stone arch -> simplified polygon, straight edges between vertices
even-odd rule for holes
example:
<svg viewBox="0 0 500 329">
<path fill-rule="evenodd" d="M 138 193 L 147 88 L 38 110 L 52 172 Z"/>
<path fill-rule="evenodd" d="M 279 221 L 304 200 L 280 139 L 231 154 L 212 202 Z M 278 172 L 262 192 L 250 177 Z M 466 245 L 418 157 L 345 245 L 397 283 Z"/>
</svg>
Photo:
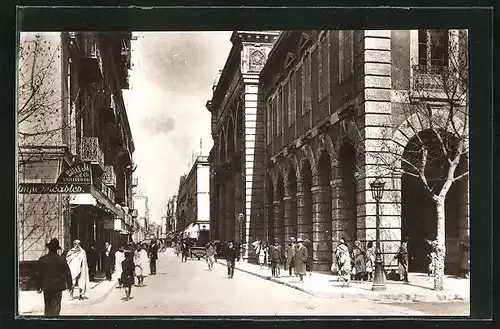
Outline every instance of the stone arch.
<svg viewBox="0 0 500 329">
<path fill-rule="evenodd" d="M 313 174 L 314 175 L 316 171 L 316 160 L 314 152 L 311 147 L 310 145 L 306 144 L 307 145 L 303 145 L 301 149 L 299 154 L 300 158 L 298 161 L 300 172 L 302 171 L 304 163 L 305 163 L 304 160 L 307 160 Z"/>
<path fill-rule="evenodd" d="M 337 162 L 337 155 L 336 155 L 334 143 L 332 142 L 331 137 L 327 134 L 323 134 L 319 136 L 318 137 L 318 146 L 316 149 L 315 159 L 317 164 L 322 154 L 322 152 L 326 151 L 330 160 L 332 167 L 336 166 Z"/>
<path fill-rule="evenodd" d="M 396 129 L 392 137 L 398 155 L 402 155 L 406 146 L 411 139 L 421 132 L 431 128 L 430 122 L 428 117 L 423 118 L 416 113 L 409 117 L 401 124 Z M 453 119 L 446 126 L 446 131 L 456 134 L 454 126 L 455 127 L 460 135 L 466 127 L 462 119 L 457 116 L 453 116 Z M 446 110 L 435 110 L 434 112 L 433 121 L 438 124 L 442 129 L 444 125 L 439 125 L 439 123 L 445 122 L 448 118 Z M 468 148 L 468 140 L 466 140 L 467 146 Z"/>
</svg>

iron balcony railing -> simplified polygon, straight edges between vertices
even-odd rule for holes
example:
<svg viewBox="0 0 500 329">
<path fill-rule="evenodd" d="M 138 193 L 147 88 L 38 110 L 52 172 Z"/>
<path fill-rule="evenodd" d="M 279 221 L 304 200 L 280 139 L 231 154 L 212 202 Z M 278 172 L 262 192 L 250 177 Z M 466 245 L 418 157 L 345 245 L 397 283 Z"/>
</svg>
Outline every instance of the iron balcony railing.
<svg viewBox="0 0 500 329">
<path fill-rule="evenodd" d="M 110 165 L 106 165 L 104 170 L 103 181 L 106 186 L 116 189 L 116 175 L 114 167 Z"/>
<path fill-rule="evenodd" d="M 99 166 L 104 171 L 104 153 L 99 145 L 99 141 L 98 137 L 82 137 L 80 148 L 80 156 L 82 161 L 87 161 L 94 165 Z"/>
</svg>

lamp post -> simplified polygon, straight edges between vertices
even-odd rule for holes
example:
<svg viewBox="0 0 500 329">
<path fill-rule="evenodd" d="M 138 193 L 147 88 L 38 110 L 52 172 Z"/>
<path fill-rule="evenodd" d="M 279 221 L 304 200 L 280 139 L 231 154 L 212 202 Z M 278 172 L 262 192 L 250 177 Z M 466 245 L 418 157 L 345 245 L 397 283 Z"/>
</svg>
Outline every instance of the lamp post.
<svg viewBox="0 0 500 329">
<path fill-rule="evenodd" d="M 386 290 L 386 286 L 384 281 L 383 270 L 383 263 L 381 254 L 380 241 L 380 222 L 379 207 L 379 203 L 383 196 L 385 183 L 380 178 L 376 178 L 375 181 L 370 183 L 373 198 L 376 200 L 376 248 L 375 269 L 372 290 L 377 291 Z"/>
<path fill-rule="evenodd" d="M 243 213 L 239 213 L 238 216 L 238 220 L 240 227 L 240 254 L 241 260 L 243 257 L 243 223 L 244 217 Z"/>
</svg>

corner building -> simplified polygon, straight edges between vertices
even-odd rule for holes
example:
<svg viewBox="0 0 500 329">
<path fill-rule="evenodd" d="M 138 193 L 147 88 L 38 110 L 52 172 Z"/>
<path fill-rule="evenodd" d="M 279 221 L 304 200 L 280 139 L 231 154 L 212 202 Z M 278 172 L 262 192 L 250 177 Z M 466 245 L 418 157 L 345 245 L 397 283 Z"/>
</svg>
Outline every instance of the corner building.
<svg viewBox="0 0 500 329">
<path fill-rule="evenodd" d="M 376 237 L 376 203 L 372 197 L 370 184 L 378 174 L 378 163 L 366 152 L 382 154 L 383 139 L 398 139 L 397 134 L 404 133 L 408 142 L 403 151 L 408 151 L 412 140 L 429 129 L 426 125 L 405 128 L 402 112 L 415 74 L 423 74 L 414 67 L 441 65 L 449 59 L 447 44 L 463 32 L 454 30 L 361 31 L 283 31 L 273 42 L 266 45 L 265 64 L 258 77 L 252 74 L 251 84 L 243 84 L 239 92 L 233 92 L 240 79 L 227 72 L 252 63 L 252 56 L 246 61 L 244 48 L 253 48 L 238 38 L 255 41 L 256 34 L 235 32 L 233 36 L 233 48 L 218 83 L 211 104 L 214 145 L 211 155 L 213 192 L 211 219 L 219 229 L 212 238 L 227 240 L 237 231 L 237 215 L 240 209 L 246 211 L 245 241 L 278 239 L 282 244 L 292 236 L 310 240 L 313 271 L 329 271 L 339 239 L 344 236 L 350 248 L 356 239 L 364 246 Z M 385 267 L 389 268 L 402 238 L 410 239 L 411 255 L 410 271 L 424 271 L 427 267 L 425 239 L 435 239 L 437 222 L 435 207 L 427 197 L 421 183 L 408 175 L 392 174 L 385 179 L 385 191 L 380 207 L 381 246 Z M 446 223 L 447 271 L 455 271 L 459 261 L 458 243 L 469 231 L 468 192 L 468 179 L 453 184 L 446 198 Z M 247 115 L 250 104 L 256 104 L 256 123 Z M 241 186 L 245 186 L 245 205 L 240 203 Z M 247 135 L 248 127 L 255 127 L 255 135 Z M 428 104 L 439 104 L 440 99 L 428 99 Z M 465 160 L 458 171 L 467 169 Z M 386 131 L 392 131 L 393 136 L 386 136 Z M 255 96 L 247 90 L 255 90 Z"/>
<path fill-rule="evenodd" d="M 212 113 L 211 128 L 214 145 L 209 156 L 211 172 L 210 215 L 211 239 L 233 240 L 244 245 L 244 260 L 252 256 L 248 247 L 248 241 L 258 238 L 265 239 L 264 184 L 265 167 L 264 140 L 264 108 L 259 105 L 262 101 L 262 95 L 259 91 L 259 75 L 274 42 L 280 32 L 266 31 L 257 32 L 247 31 L 235 31 L 231 38 L 233 45 L 224 67 L 214 86 L 212 99 L 207 102 L 207 109 Z M 237 218 L 240 213 L 244 215 L 243 221 L 239 223 Z"/>
<path fill-rule="evenodd" d="M 271 52 L 260 77 L 266 116 L 266 219 L 268 239 L 278 238 L 282 244 L 293 235 L 312 241 L 312 263 L 314 271 L 329 271 L 332 261 L 332 253 L 343 236 L 350 247 L 356 239 L 364 246 L 376 238 L 376 203 L 372 196 L 370 184 L 379 171 L 377 161 L 367 153 L 383 154 L 384 139 L 396 139 L 401 132 L 410 140 L 403 150 L 410 149 L 411 140 L 429 129 L 423 122 L 421 126 L 405 127 L 402 112 L 414 75 L 422 72 L 415 69 L 417 62 L 420 66 L 446 65 L 448 44 L 460 31 L 409 30 L 403 31 L 288 31 L 281 34 Z M 380 206 L 381 247 L 386 268 L 390 265 L 403 237 L 410 240 L 411 271 L 425 271 L 427 267 L 425 239 L 435 239 L 437 220 L 435 207 L 425 195 L 422 184 L 410 176 L 392 173 L 385 180 L 385 193 Z M 461 238 L 467 234 L 469 225 L 468 202 L 468 181 L 455 182 L 447 197 L 446 220 L 447 270 L 455 271 L 459 261 L 458 244 Z M 438 104 L 440 99 L 429 99 L 427 104 Z M 392 131 L 393 136 L 386 136 L 386 131 Z"/>
</svg>

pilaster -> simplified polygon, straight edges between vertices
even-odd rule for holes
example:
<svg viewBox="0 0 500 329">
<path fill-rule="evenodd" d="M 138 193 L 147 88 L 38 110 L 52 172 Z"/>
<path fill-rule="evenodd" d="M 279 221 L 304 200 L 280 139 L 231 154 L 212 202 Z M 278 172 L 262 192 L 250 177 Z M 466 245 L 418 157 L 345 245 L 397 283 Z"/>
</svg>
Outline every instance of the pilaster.
<svg viewBox="0 0 500 329">
<path fill-rule="evenodd" d="M 303 191 L 303 186 L 300 182 L 297 186 L 297 237 L 301 237 L 303 239 L 308 239 L 312 240 L 312 214 L 311 210 L 312 202 L 312 197 L 310 191 Z"/>
<path fill-rule="evenodd" d="M 315 185 L 320 183 L 315 181 L 313 177 L 313 183 L 315 183 L 311 190 L 312 192 L 312 223 L 313 227 L 312 238 L 312 250 L 313 270 L 322 271 L 328 271 L 331 264 L 331 247 L 330 226 L 327 222 L 327 216 L 326 212 L 330 208 L 326 202 L 327 200 L 326 195 L 329 190 L 327 187 L 320 185 Z"/>
</svg>

